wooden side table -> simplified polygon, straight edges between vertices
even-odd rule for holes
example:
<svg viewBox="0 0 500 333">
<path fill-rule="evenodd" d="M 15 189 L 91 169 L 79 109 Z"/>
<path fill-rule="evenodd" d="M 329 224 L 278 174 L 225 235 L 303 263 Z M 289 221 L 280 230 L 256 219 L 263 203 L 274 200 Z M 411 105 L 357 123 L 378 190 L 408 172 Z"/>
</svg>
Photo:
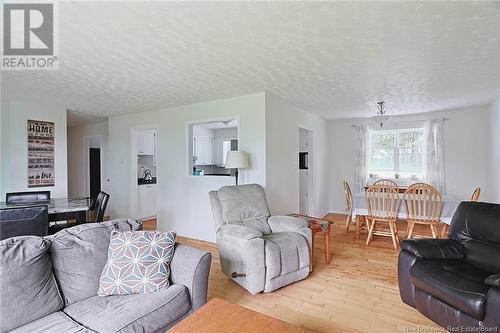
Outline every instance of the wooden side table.
<svg viewBox="0 0 500 333">
<path fill-rule="evenodd" d="M 312 258 L 314 258 L 314 246 L 315 242 L 316 234 L 322 232 L 324 233 L 325 241 L 325 263 L 329 264 L 331 260 L 330 251 L 330 236 L 331 226 L 334 222 L 329 221 L 309 216 L 298 214 L 291 214 L 291 216 L 307 219 L 309 223 L 309 227 L 312 232 Z"/>
</svg>

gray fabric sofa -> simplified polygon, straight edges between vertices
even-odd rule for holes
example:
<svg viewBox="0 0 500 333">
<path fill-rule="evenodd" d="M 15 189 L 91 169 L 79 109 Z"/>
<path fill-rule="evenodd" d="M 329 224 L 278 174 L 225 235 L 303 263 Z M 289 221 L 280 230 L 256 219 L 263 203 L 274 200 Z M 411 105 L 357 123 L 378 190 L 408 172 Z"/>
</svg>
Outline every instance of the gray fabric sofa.
<svg viewBox="0 0 500 333">
<path fill-rule="evenodd" d="M 269 292 L 303 279 L 307 277 L 311 269 L 311 254 L 312 238 L 311 231 L 306 220 L 288 216 L 271 216 L 263 188 L 256 184 L 234 186 L 225 186 L 218 190 L 209 192 L 215 225 L 216 235 L 216 240 L 220 255 L 221 268 L 224 273 L 252 294 L 263 292 Z"/>
<path fill-rule="evenodd" d="M 164 332 L 176 323 L 204 304 L 207 299 L 208 278 L 211 261 L 211 253 L 177 243 L 171 266 L 171 286 L 154 293 L 103 297 L 97 296 L 100 274 L 106 262 L 111 230 L 137 230 L 142 226 L 133 220 L 121 219 L 102 223 L 91 223 L 68 228 L 48 237 L 27 236 L 10 238 L 0 242 L 0 332 L 67 332 L 71 333 L 96 332 Z"/>
</svg>

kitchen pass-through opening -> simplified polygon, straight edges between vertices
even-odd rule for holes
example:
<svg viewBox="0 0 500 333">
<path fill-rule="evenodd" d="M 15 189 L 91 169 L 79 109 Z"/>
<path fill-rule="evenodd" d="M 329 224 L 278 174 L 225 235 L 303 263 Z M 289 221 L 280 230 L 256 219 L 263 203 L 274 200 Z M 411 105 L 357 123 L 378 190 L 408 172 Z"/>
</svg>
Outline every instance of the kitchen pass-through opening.
<svg viewBox="0 0 500 333">
<path fill-rule="evenodd" d="M 238 122 L 235 118 L 234 119 L 221 120 L 193 123 L 189 125 L 189 134 L 190 144 L 188 148 L 190 157 L 188 167 L 188 175 L 200 177 L 203 176 L 235 176 L 235 170 L 226 168 L 226 159 L 228 151 L 234 151 L 238 150 Z"/>
</svg>

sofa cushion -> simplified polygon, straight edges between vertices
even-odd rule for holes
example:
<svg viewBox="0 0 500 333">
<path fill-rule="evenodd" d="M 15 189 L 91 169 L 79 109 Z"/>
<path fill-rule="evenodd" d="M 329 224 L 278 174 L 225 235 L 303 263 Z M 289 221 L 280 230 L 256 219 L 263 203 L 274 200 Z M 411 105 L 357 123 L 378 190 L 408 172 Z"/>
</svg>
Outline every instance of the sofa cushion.
<svg viewBox="0 0 500 333">
<path fill-rule="evenodd" d="M 111 231 L 116 229 L 121 230 L 136 230 L 142 226 L 135 221 L 124 219 L 115 220 L 101 223 L 88 223 L 65 229 L 47 238 L 52 243 L 49 250 L 54 269 L 54 273 L 59 285 L 65 305 L 68 305 L 83 299 L 96 295 L 99 287 L 99 278 L 106 262 Z"/>
<path fill-rule="evenodd" d="M 0 312 L 1 316 L 0 325 L 0 332 L 8 331 L 43 317 L 59 310 L 64 306 L 52 270 L 52 265 L 47 251 L 50 243 L 42 238 L 34 236 L 21 236 L 0 241 Z"/>
<path fill-rule="evenodd" d="M 232 223 L 236 222 L 258 220 L 264 218 L 267 224 L 267 219 L 270 215 L 263 188 L 259 185 L 255 184 L 246 184 L 248 185 L 230 186 L 225 186 L 217 191 L 222 212 L 222 216 L 225 223 Z"/>
<path fill-rule="evenodd" d="M 52 333 L 93 333 L 94 331 L 86 328 L 78 323 L 74 321 L 62 311 L 58 311 L 22 326 L 15 329 L 9 333 L 31 333 L 35 332 Z"/>
<path fill-rule="evenodd" d="M 266 274 L 266 279 L 269 280 L 278 276 L 284 275 L 297 270 L 309 266 L 310 262 L 309 246 L 306 239 L 301 234 L 294 232 L 278 232 L 263 237 L 265 242 Z"/>
<path fill-rule="evenodd" d="M 465 261 L 473 265 L 485 270 L 493 272 L 500 272 L 500 246 L 492 245 L 494 244 L 484 242 L 479 240 L 472 239 L 464 243 L 465 253 Z M 500 220 L 498 223 L 500 224 Z"/>
<path fill-rule="evenodd" d="M 98 296 L 115 295 L 124 295 L 138 293 L 146 293 L 158 291 L 169 286 L 170 264 L 174 254 L 174 248 L 176 232 L 130 231 L 123 231 L 112 230 L 108 253 L 108 259 L 100 278 L 100 286 L 98 292 Z"/>
<path fill-rule="evenodd" d="M 102 296 L 95 296 L 72 304 L 63 310 L 68 315 L 74 320 L 95 331 L 102 333 L 127 332 L 155 332 L 166 328 L 172 323 L 188 312 L 191 306 L 186 286 L 174 284 L 169 287 L 153 293 L 112 296 L 100 297 Z"/>
<path fill-rule="evenodd" d="M 463 261 L 423 260 L 415 263 L 410 270 L 410 278 L 415 287 L 423 291 L 457 309 L 458 309 L 479 320 L 483 320 L 486 297 L 490 287 L 484 283 L 484 279 L 490 275 L 490 273 L 470 265 Z"/>
<path fill-rule="evenodd" d="M 256 219 L 227 223 L 229 224 L 240 225 L 251 228 L 259 232 L 264 235 L 270 234 L 272 232 L 270 227 L 268 223 L 267 222 L 267 217 L 262 217 Z"/>
<path fill-rule="evenodd" d="M 461 202 L 456 211 L 453 217 L 450 228 L 449 237 L 463 244 L 465 249 L 465 260 L 469 263 L 475 266 L 493 273 L 500 272 L 500 205 L 491 203 L 479 202 Z"/>
</svg>

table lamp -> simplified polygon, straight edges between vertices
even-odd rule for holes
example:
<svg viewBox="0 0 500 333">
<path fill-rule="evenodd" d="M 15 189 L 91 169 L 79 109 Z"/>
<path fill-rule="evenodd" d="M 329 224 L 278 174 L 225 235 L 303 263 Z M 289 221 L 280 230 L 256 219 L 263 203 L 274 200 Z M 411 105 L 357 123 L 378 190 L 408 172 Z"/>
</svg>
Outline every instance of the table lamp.
<svg viewBox="0 0 500 333">
<path fill-rule="evenodd" d="M 228 169 L 235 169 L 236 185 L 238 185 L 238 173 L 239 173 L 238 169 L 244 168 L 248 168 L 249 166 L 247 153 L 244 151 L 228 151 L 227 154 L 226 159 L 226 163 L 225 167 Z"/>
</svg>

